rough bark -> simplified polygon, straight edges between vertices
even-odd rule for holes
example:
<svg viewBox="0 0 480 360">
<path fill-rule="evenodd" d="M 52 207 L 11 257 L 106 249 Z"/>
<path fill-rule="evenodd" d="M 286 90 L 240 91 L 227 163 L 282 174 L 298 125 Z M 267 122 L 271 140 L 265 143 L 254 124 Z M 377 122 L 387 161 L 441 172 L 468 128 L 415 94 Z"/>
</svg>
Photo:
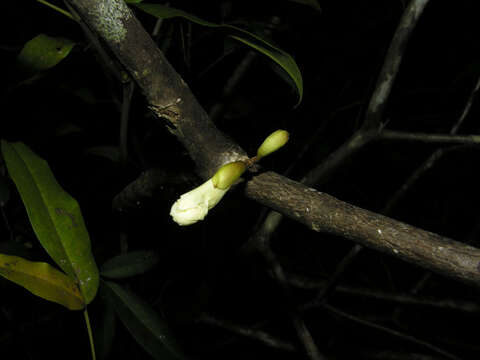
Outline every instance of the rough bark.
<svg viewBox="0 0 480 360">
<path fill-rule="evenodd" d="M 220 165 L 232 161 L 246 158 L 244 151 L 216 128 L 187 86 L 166 59 L 122 0 L 67 0 L 89 28 L 110 50 L 138 85 L 145 96 L 151 109 L 159 118 L 167 120 L 170 131 L 181 141 L 198 167 L 199 174 L 205 178 L 210 177 Z M 412 263 L 472 284 L 480 286 L 480 250 L 356 207 L 343 202 L 274 173 L 267 173 L 254 177 L 246 186 L 246 195 L 308 226 L 313 230 L 336 234 Z M 154 176 L 142 175 L 140 187 L 144 193 L 155 187 Z M 136 187 L 130 184 L 130 190 Z"/>
<path fill-rule="evenodd" d="M 331 196 L 272 172 L 267 172 L 253 178 L 246 186 L 246 192 L 247 196 L 291 218 L 304 224 L 314 231 L 330 233 L 352 240 L 366 246 L 402 259 L 408 262 L 431 270 L 478 286 L 480 282 L 480 249 L 475 248 L 366 210 L 354 206 L 339 200 Z"/>
<path fill-rule="evenodd" d="M 205 111 L 199 104 L 187 85 L 171 65 L 136 18 L 133 13 L 123 0 L 69 0 L 68 2 L 75 10 L 81 19 L 93 33 L 97 35 L 109 49 L 142 91 L 152 111 L 161 119 L 165 120 L 171 133 L 175 135 L 187 150 L 197 166 L 197 172 L 205 179 L 211 177 L 218 167 L 226 163 L 247 158 L 245 152 L 236 144 L 228 139 L 224 134 L 217 130 Z"/>
</svg>

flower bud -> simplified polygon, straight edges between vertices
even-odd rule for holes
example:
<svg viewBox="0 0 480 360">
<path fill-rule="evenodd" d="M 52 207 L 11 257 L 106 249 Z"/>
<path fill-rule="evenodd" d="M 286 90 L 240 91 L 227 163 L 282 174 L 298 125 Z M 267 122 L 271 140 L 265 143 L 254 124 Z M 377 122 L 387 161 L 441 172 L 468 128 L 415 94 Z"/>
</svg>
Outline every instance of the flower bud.
<svg viewBox="0 0 480 360">
<path fill-rule="evenodd" d="M 228 190 L 228 188 L 234 184 L 240 177 L 246 169 L 246 164 L 241 161 L 235 161 L 237 162 L 232 162 L 222 166 L 215 174 L 212 178 L 213 184 L 216 188 L 224 190 Z"/>
<path fill-rule="evenodd" d="M 183 226 L 193 224 L 200 220 L 204 219 L 210 209 L 214 207 L 221 199 L 227 191 L 228 189 L 223 190 L 215 187 L 211 178 L 210 179 L 198 187 L 182 195 L 172 206 L 170 213 L 174 221 Z"/>
<path fill-rule="evenodd" d="M 267 137 L 257 151 L 257 158 L 259 159 L 270 154 L 271 153 L 277 150 L 286 144 L 289 138 L 289 133 L 284 130 L 277 130 Z"/>
<path fill-rule="evenodd" d="M 246 169 L 246 164 L 241 161 L 236 161 L 225 165 L 220 168 L 213 177 L 198 187 L 182 195 L 172 206 L 170 213 L 174 221 L 183 226 L 193 224 L 200 220 L 204 219 L 210 209 L 214 207 L 221 199 L 232 185 L 236 182 Z"/>
</svg>

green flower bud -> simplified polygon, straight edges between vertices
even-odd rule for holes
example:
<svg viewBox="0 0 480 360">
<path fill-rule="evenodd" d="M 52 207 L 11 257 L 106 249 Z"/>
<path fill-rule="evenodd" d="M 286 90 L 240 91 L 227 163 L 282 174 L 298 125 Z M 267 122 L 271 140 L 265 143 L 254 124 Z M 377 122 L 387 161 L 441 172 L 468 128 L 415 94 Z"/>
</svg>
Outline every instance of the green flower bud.
<svg viewBox="0 0 480 360">
<path fill-rule="evenodd" d="M 237 162 L 232 162 L 222 166 L 215 174 L 212 178 L 212 180 L 214 187 L 219 189 L 226 190 L 236 182 L 244 172 L 246 169 L 246 164 L 241 161 L 235 161 Z"/>
<path fill-rule="evenodd" d="M 284 130 L 277 130 L 267 137 L 257 151 L 257 158 L 259 159 L 270 154 L 271 153 L 277 150 L 286 144 L 289 138 L 289 133 Z"/>
</svg>

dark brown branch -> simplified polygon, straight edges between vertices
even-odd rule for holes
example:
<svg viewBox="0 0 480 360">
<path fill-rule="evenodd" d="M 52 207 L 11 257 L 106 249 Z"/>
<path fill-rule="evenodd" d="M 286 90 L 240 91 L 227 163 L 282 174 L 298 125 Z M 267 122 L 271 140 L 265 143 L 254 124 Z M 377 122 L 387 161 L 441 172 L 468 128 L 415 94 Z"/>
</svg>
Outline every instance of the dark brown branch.
<svg viewBox="0 0 480 360">
<path fill-rule="evenodd" d="M 391 350 L 367 349 L 360 349 L 357 355 L 361 358 L 365 358 L 373 360 L 439 360 L 444 359 L 437 356 L 428 355 L 421 353 L 409 351 L 395 351 Z"/>
<path fill-rule="evenodd" d="M 361 148 L 377 137 L 381 132 L 383 128 L 382 123 L 384 111 L 392 88 L 396 77 L 409 39 L 428 1 L 429 0 L 412 0 L 404 12 L 392 40 L 376 83 L 375 89 L 371 97 L 366 113 L 364 122 L 361 128 L 354 134 L 338 149 L 329 155 L 330 156 L 309 172 L 302 181 L 304 184 L 312 186 L 321 184 L 327 180 L 330 174 Z"/>
<path fill-rule="evenodd" d="M 209 113 L 209 116 L 212 121 L 215 121 L 221 118 L 224 112 L 226 106 L 226 102 L 231 95 L 237 87 L 241 80 L 250 68 L 259 54 L 251 49 L 243 58 L 227 81 L 224 87 L 222 94 L 222 99 L 213 105 Z"/>
<path fill-rule="evenodd" d="M 399 331 L 382 326 L 349 314 L 338 309 L 325 303 L 322 307 L 326 310 L 330 312 L 335 315 L 366 327 L 372 328 L 391 335 L 398 338 L 408 342 L 413 343 L 420 346 L 442 355 L 448 359 L 457 360 L 461 360 L 458 357 L 438 347 L 433 345 L 428 342 L 421 340 L 409 335 L 403 333 Z"/>
<path fill-rule="evenodd" d="M 209 325 L 214 326 L 227 330 L 231 332 L 248 338 L 273 348 L 280 350 L 291 352 L 295 352 L 297 351 L 294 345 L 288 342 L 279 339 L 264 331 L 256 329 L 255 328 L 237 324 L 234 324 L 228 321 L 219 319 L 209 315 L 204 314 L 197 320 L 201 323 Z"/>
<path fill-rule="evenodd" d="M 236 144 L 231 141 L 215 127 L 204 110 L 199 104 L 184 81 L 170 64 L 123 0 L 68 0 L 69 4 L 74 8 L 84 22 L 103 42 L 117 58 L 131 76 L 145 96 L 150 107 L 155 114 L 168 122 L 169 129 L 182 143 L 187 150 L 197 166 L 197 171 L 204 179 L 212 176 L 218 167 L 226 163 L 247 158 L 244 151 Z"/>
<path fill-rule="evenodd" d="M 131 103 L 135 88 L 135 85 L 132 81 L 127 83 L 123 84 L 123 97 L 121 110 L 120 123 L 119 145 L 120 153 L 120 162 L 122 166 L 126 166 L 128 159 L 128 136 L 129 120 Z"/>
<path fill-rule="evenodd" d="M 397 202 L 420 177 L 427 171 L 434 166 L 437 161 L 442 157 L 445 151 L 442 149 L 438 149 L 429 156 L 407 179 L 391 198 L 384 208 L 384 213 L 389 214 Z M 459 129 L 465 120 L 465 119 L 469 113 L 474 100 L 475 99 L 480 88 L 480 77 L 478 77 L 476 83 L 469 96 L 461 114 L 449 132 L 451 136 L 456 135 Z"/>
<path fill-rule="evenodd" d="M 210 120 L 187 86 L 158 49 L 122 0 L 68 0 L 82 19 L 110 49 L 132 76 L 145 96 L 155 114 L 169 122 L 172 133 L 182 142 L 197 166 L 200 174 L 205 178 L 210 176 L 221 164 L 246 157 L 244 151 L 219 131 Z M 480 250 L 453 241 L 350 205 L 273 173 L 267 173 L 256 177 L 247 184 L 247 196 L 305 224 L 314 230 L 327 232 L 346 237 L 367 246 L 403 259 L 409 262 L 475 285 L 480 285 L 479 268 Z M 149 184 L 140 188 L 153 188 L 156 184 Z M 144 176 L 143 180 L 155 178 Z"/>
<path fill-rule="evenodd" d="M 122 192 L 117 195 L 113 200 L 112 206 L 116 211 L 121 212 L 130 209 L 134 209 L 140 207 L 143 202 L 152 198 L 155 190 L 165 182 L 166 175 L 164 171 L 151 169 L 151 170 L 142 173 L 136 180 L 125 187 Z"/>
<path fill-rule="evenodd" d="M 278 261 L 275 254 L 271 249 L 269 241 L 263 241 L 258 248 L 266 260 L 269 266 L 272 270 L 275 278 L 282 291 L 287 303 L 287 308 L 294 328 L 295 328 L 297 335 L 303 346 L 309 359 L 314 360 L 325 360 L 327 359 L 319 350 L 303 318 L 294 304 L 292 295 L 283 268 Z"/>
<path fill-rule="evenodd" d="M 384 130 L 378 139 L 381 140 L 412 141 L 419 142 L 428 143 L 464 145 L 480 145 L 480 135 L 462 135 L 440 134 L 416 133 L 404 132 L 400 131 Z"/>
<path fill-rule="evenodd" d="M 306 176 L 302 179 L 302 183 L 310 186 L 317 185 L 321 185 L 326 182 L 332 173 L 340 167 L 340 165 L 344 164 L 346 160 L 350 158 L 371 141 L 377 137 L 379 131 L 375 130 L 359 130 L 348 140 L 345 143 L 332 153 L 321 163 L 308 172 Z"/>
<path fill-rule="evenodd" d="M 383 129 L 382 120 L 383 114 L 407 44 L 410 36 L 428 0 L 412 0 L 404 12 L 393 38 L 386 56 L 367 110 L 363 125 L 340 147 L 317 166 L 310 170 L 301 182 L 307 186 L 320 185 L 327 181 L 331 174 L 353 155 L 381 134 Z M 323 301 L 335 287 L 346 269 L 350 263 L 362 249 L 362 245 L 357 244 L 340 263 L 326 288 L 321 290 L 317 297 L 317 301 Z M 247 244 L 247 248 L 253 248 L 257 238 L 264 238 L 268 240 L 282 220 L 282 215 L 271 210 L 258 231 L 259 235 L 252 237 Z"/>
<path fill-rule="evenodd" d="M 397 28 L 388 50 L 380 73 L 366 113 L 364 128 L 369 129 L 378 128 L 383 118 L 384 111 L 392 88 L 396 77 L 409 39 L 423 11 L 429 0 L 411 0 L 404 12 Z"/>
<path fill-rule="evenodd" d="M 225 108 L 228 101 L 254 62 L 258 58 L 259 53 L 250 49 L 242 59 L 225 84 L 220 101 L 214 104 L 209 112 L 209 116 L 212 121 L 218 120 L 224 113 Z M 270 26 L 263 30 L 266 36 L 271 36 L 273 28 L 278 26 L 280 23 L 280 17 L 274 16 L 270 18 Z"/>
<path fill-rule="evenodd" d="M 431 154 L 407 179 L 394 194 L 384 207 L 383 213 L 388 215 L 397 203 L 421 176 L 434 166 L 436 163 L 445 153 L 445 149 L 438 149 Z M 465 120 L 477 95 L 480 88 L 480 76 L 479 76 L 473 89 L 472 89 L 461 114 L 450 130 L 450 135 L 455 136 Z M 410 293 L 415 294 L 419 292 L 431 278 L 431 273 L 425 273 L 414 285 L 410 290 Z M 397 308 L 394 312 L 394 319 L 399 316 L 401 309 Z"/>
<path fill-rule="evenodd" d="M 473 301 L 454 299 L 456 298 L 447 298 L 441 299 L 410 294 L 386 292 L 386 291 L 357 286 L 345 285 L 339 285 L 335 287 L 335 295 L 340 296 L 354 298 L 367 298 L 398 305 L 403 305 L 419 307 L 425 307 L 440 310 L 455 311 L 467 313 L 478 313 L 480 310 L 480 305 Z M 286 278 L 288 282 L 292 287 L 313 290 L 324 289 L 330 284 L 329 280 L 308 278 L 295 274 L 289 273 Z M 304 311 L 321 306 L 318 301 L 315 299 L 302 305 L 300 309 Z"/>
<path fill-rule="evenodd" d="M 341 201 L 333 197 L 271 172 L 268 172 L 255 177 L 247 184 L 246 191 L 247 196 L 291 218 L 304 224 L 314 231 L 330 233 L 352 240 L 366 246 L 402 259 L 408 262 L 480 287 L 480 249 L 469 246 L 414 227 L 378 214 L 362 209 Z"/>
</svg>

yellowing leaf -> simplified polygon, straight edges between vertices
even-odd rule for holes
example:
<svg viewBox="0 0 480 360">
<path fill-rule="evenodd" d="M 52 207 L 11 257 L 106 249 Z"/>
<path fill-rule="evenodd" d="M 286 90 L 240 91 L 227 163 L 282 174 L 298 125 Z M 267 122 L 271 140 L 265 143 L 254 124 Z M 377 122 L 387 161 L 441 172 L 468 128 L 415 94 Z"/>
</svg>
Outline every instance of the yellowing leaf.
<svg viewBox="0 0 480 360">
<path fill-rule="evenodd" d="M 34 231 L 42 245 L 58 266 L 78 284 L 86 304 L 90 303 L 96 295 L 99 283 L 99 273 L 92 254 L 89 236 L 77 201 L 64 191 L 57 182 L 46 161 L 36 155 L 24 143 L 11 143 L 1 140 L 2 153 L 10 176 L 13 180 L 21 196 Z"/>
<path fill-rule="evenodd" d="M 85 307 L 83 297 L 74 281 L 66 275 L 45 262 L 34 262 L 15 256 L 0 254 L 0 275 L 13 282 L 25 288 L 34 294 L 49 301 L 55 302 L 64 306 L 71 310 L 79 310 Z"/>
</svg>

